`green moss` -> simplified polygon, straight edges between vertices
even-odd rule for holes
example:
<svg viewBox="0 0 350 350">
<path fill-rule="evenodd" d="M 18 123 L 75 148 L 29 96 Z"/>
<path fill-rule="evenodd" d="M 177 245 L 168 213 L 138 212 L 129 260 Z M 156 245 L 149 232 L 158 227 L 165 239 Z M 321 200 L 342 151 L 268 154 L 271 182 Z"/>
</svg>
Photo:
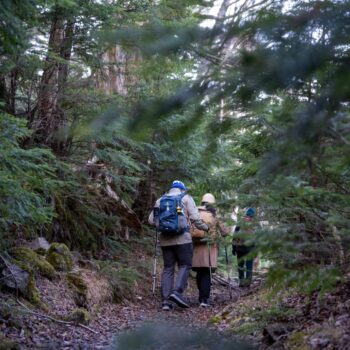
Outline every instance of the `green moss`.
<svg viewBox="0 0 350 350">
<path fill-rule="evenodd" d="M 47 251 L 43 248 L 39 248 L 34 251 L 39 255 L 44 256 L 45 256 Z"/>
<path fill-rule="evenodd" d="M 78 324 L 82 324 L 86 325 L 90 323 L 91 317 L 90 313 L 85 309 L 83 308 L 76 308 L 78 309 L 74 309 L 65 319 L 68 321 L 74 322 L 74 323 Z"/>
<path fill-rule="evenodd" d="M 30 274 L 29 281 L 26 293 L 29 300 L 35 305 L 41 306 L 42 302 L 40 298 L 39 290 L 37 289 L 34 276 L 33 274 Z"/>
<path fill-rule="evenodd" d="M 71 287 L 76 291 L 81 294 L 84 294 L 84 296 L 87 292 L 87 286 L 84 280 L 81 276 L 76 273 L 70 273 L 66 276 L 69 286 Z"/>
<path fill-rule="evenodd" d="M 70 288 L 74 291 L 75 295 L 76 303 L 81 306 L 86 306 L 87 304 L 87 292 L 88 288 L 84 280 L 79 274 L 75 273 L 68 273 L 66 276 L 67 281 Z"/>
<path fill-rule="evenodd" d="M 54 278 L 55 274 L 55 270 L 53 266 L 47 261 L 36 253 L 31 249 L 27 247 L 20 247 L 11 249 L 10 253 L 17 261 L 22 262 L 32 268 L 34 272 L 50 279 Z"/>
<path fill-rule="evenodd" d="M 73 267 L 73 257 L 67 246 L 65 244 L 57 243 L 52 243 L 46 255 L 46 257 L 48 261 L 56 270 L 61 271 L 70 271 Z"/>
<path fill-rule="evenodd" d="M 213 324 L 217 324 L 221 322 L 222 321 L 222 317 L 217 315 L 212 317 L 208 320 L 208 323 Z"/>
<path fill-rule="evenodd" d="M 246 322 L 236 327 L 234 327 L 233 332 L 234 330 L 234 334 L 238 334 L 242 336 L 245 336 L 250 335 L 261 329 L 261 325 L 259 323 L 253 322 Z"/>
<path fill-rule="evenodd" d="M 120 302 L 125 299 L 133 300 L 134 293 L 134 288 L 137 282 L 141 278 L 141 274 L 132 267 L 123 267 L 115 262 L 100 262 L 102 275 L 107 279 L 111 287 L 113 294 L 113 300 L 116 302 Z"/>
<path fill-rule="evenodd" d="M 299 331 L 298 331 L 289 336 L 287 340 L 287 348 L 293 350 L 293 349 L 304 350 L 309 350 L 311 349 L 309 345 L 307 343 L 306 338 L 307 334 L 305 332 Z"/>
<path fill-rule="evenodd" d="M 47 307 L 41 300 L 39 291 L 36 286 L 35 275 L 34 269 L 25 262 L 16 260 L 13 260 L 13 263 L 28 273 L 29 275 L 28 283 L 24 292 L 22 291 L 25 297 L 33 304 L 43 309 L 46 309 Z"/>
</svg>

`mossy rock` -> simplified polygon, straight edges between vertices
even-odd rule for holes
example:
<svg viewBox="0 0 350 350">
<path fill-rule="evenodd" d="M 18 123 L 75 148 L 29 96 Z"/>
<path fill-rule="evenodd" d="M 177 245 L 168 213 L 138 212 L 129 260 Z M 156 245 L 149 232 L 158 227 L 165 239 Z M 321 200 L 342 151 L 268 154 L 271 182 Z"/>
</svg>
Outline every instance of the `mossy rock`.
<svg viewBox="0 0 350 350">
<path fill-rule="evenodd" d="M 74 309 L 65 319 L 68 321 L 78 324 L 88 325 L 91 319 L 91 315 L 90 314 L 86 309 L 82 308 L 76 308 L 78 309 Z"/>
<path fill-rule="evenodd" d="M 44 256 L 48 250 L 50 246 L 49 242 L 43 237 L 37 237 L 34 241 L 30 242 L 29 247 L 37 253 L 37 254 L 42 255 Z"/>
<path fill-rule="evenodd" d="M 66 245 L 62 243 L 52 243 L 46 255 L 47 261 L 58 271 L 71 271 L 74 265 L 73 261 L 73 257 L 70 251 Z"/>
<path fill-rule="evenodd" d="M 39 291 L 37 287 L 36 286 L 35 279 L 33 274 L 30 274 L 29 281 L 27 288 L 26 295 L 29 300 L 30 301 L 35 305 L 40 307 L 44 309 L 46 308 L 42 301 L 41 300 Z"/>
<path fill-rule="evenodd" d="M 54 267 L 43 257 L 39 256 L 36 252 L 31 249 L 27 247 L 20 247 L 16 248 L 10 249 L 10 253 L 17 261 L 22 262 L 32 268 L 35 274 L 39 274 L 50 279 L 54 278 L 56 273 Z"/>
<path fill-rule="evenodd" d="M 38 288 L 36 286 L 35 275 L 33 269 L 28 266 L 27 267 L 22 264 L 24 263 L 21 263 L 21 267 L 26 271 L 29 273 L 29 278 L 25 293 L 24 293 L 26 298 L 34 305 L 39 307 L 46 311 L 47 307 L 43 302 L 42 302 Z"/>
<path fill-rule="evenodd" d="M 77 273 L 68 273 L 66 276 L 67 281 L 69 286 L 74 292 L 74 294 L 75 300 L 78 306 L 86 306 L 87 304 L 87 297 L 88 287 L 85 282 L 83 278 Z"/>
<path fill-rule="evenodd" d="M 29 301 L 35 305 L 45 309 L 46 306 L 42 303 L 39 291 L 36 286 L 35 276 L 34 271 L 29 265 L 22 261 L 12 260 L 8 266 L 12 272 L 15 279 L 11 278 L 6 279 L 3 281 L 6 286 L 11 289 L 15 289 L 20 291 Z"/>
</svg>

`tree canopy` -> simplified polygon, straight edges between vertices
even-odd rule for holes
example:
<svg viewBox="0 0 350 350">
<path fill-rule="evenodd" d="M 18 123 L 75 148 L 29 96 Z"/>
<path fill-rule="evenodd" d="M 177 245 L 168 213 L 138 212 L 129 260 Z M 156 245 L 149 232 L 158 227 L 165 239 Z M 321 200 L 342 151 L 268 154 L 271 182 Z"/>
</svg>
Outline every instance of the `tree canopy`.
<svg viewBox="0 0 350 350">
<path fill-rule="evenodd" d="M 270 283 L 309 291 L 329 289 L 349 271 L 349 245 L 350 211 L 348 198 L 349 176 L 349 51 L 350 1 L 222 1 L 216 15 L 209 12 L 213 4 L 205 1 L 108 1 L 66 0 L 52 1 L 21 1 L 3 1 L 0 5 L 0 110 L 1 157 L 0 168 L 0 221 L 2 249 L 7 249 L 16 237 L 44 235 L 95 255 L 108 248 L 109 239 L 116 241 L 130 233 L 140 235 L 145 230 L 146 218 L 156 198 L 177 178 L 186 182 L 197 201 L 204 192 L 212 192 L 218 198 L 221 212 L 229 219 L 232 211 L 250 206 L 256 207 L 262 230 L 257 236 L 257 248 L 274 263 L 270 271 Z"/>
</svg>

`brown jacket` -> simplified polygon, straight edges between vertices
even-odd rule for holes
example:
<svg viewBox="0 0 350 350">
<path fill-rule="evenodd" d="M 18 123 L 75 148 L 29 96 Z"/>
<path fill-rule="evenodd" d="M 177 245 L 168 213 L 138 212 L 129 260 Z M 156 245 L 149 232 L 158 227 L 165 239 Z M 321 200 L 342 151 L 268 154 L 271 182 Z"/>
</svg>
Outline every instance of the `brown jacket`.
<svg viewBox="0 0 350 350">
<path fill-rule="evenodd" d="M 208 267 L 217 268 L 217 261 L 219 248 L 217 243 L 204 243 L 194 238 L 194 245 L 192 265 L 193 268 L 202 267 Z M 206 207 L 198 207 L 201 216 L 204 222 L 208 223 L 211 227 L 210 232 L 211 232 L 211 236 L 214 240 L 222 236 L 228 235 L 228 231 L 219 221 L 215 216 L 204 208 Z M 209 212 L 211 215 L 211 219 L 207 220 Z M 211 222 L 205 222 L 209 220 Z"/>
</svg>

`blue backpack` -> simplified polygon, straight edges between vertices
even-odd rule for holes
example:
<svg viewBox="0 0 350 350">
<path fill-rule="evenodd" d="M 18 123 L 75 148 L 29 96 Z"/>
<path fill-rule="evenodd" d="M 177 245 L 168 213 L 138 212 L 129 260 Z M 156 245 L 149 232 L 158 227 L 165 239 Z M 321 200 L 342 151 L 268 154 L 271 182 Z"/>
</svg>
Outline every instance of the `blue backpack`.
<svg viewBox="0 0 350 350">
<path fill-rule="evenodd" d="M 161 197 L 160 202 L 158 216 L 159 221 L 158 228 L 162 234 L 177 235 L 181 234 L 189 230 L 189 226 L 183 210 L 182 198 L 187 194 L 183 193 L 176 196 L 171 196 L 165 195 Z"/>
</svg>

